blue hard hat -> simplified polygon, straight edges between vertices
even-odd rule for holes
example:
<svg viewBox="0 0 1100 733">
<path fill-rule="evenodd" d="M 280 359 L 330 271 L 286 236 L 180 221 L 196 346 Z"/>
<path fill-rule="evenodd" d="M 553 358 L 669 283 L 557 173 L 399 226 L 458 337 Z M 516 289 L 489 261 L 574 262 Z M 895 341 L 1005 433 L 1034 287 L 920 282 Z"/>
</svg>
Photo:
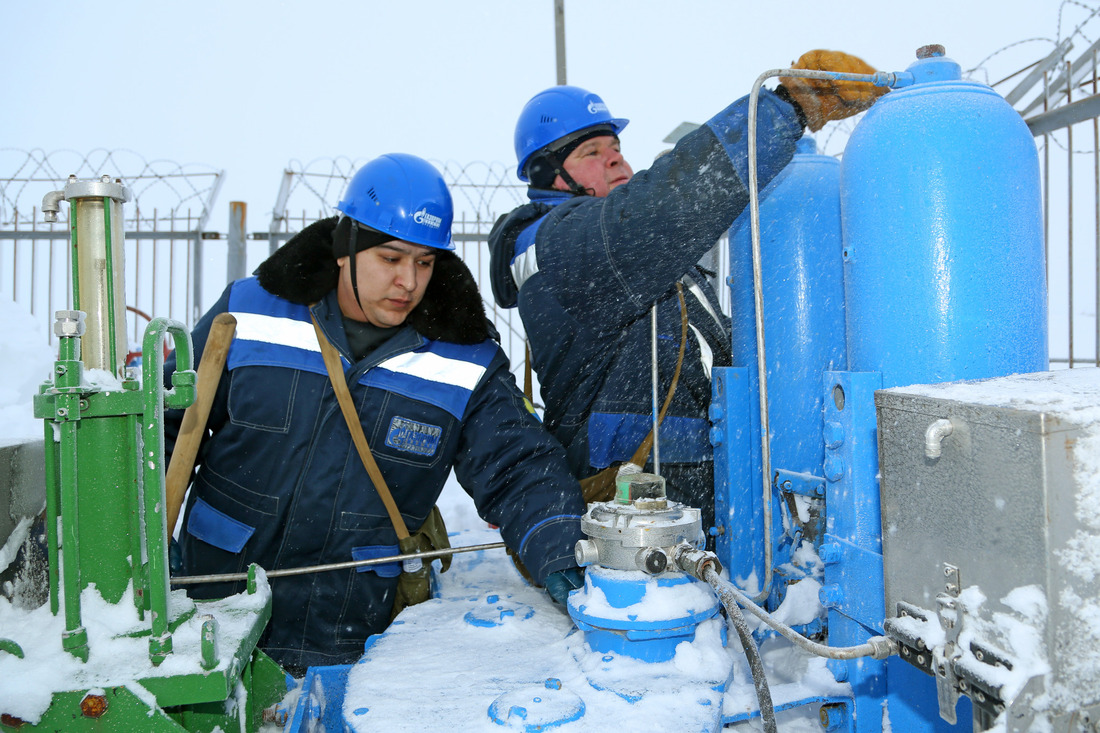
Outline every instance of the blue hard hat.
<svg viewBox="0 0 1100 733">
<path fill-rule="evenodd" d="M 394 153 L 381 156 L 367 163 L 356 172 L 348 184 L 342 199 L 335 208 L 355 221 L 401 240 L 419 245 L 448 250 L 455 250 L 451 235 L 453 216 L 453 202 L 445 181 L 437 169 L 426 160 L 410 154 Z"/>
<path fill-rule="evenodd" d="M 518 163 L 517 174 L 520 180 L 525 182 L 529 180 L 526 170 L 527 164 L 533 155 L 542 150 L 556 148 L 555 142 L 565 143 L 578 132 L 597 126 L 607 126 L 613 134 L 618 135 L 628 123 L 627 119 L 612 117 L 601 97 L 580 87 L 561 85 L 544 90 L 532 97 L 521 112 L 515 128 L 514 143 Z"/>
</svg>

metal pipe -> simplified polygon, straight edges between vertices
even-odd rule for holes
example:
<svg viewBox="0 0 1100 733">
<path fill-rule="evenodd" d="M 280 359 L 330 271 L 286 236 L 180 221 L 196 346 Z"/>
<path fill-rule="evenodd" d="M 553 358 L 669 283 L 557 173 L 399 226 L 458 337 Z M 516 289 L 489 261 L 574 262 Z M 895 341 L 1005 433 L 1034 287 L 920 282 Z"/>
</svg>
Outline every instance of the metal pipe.
<svg viewBox="0 0 1100 733">
<path fill-rule="evenodd" d="M 1050 223 L 1050 139 L 1048 133 L 1043 131 L 1043 194 L 1043 206 L 1044 254 L 1045 284 L 1049 294 L 1050 284 L 1049 267 L 1050 259 L 1049 255 L 1050 239 L 1049 233 Z M 1045 113 L 1049 106 L 1049 83 L 1048 74 L 1044 72 L 1043 108 Z"/>
<path fill-rule="evenodd" d="M 60 607 L 59 588 L 60 577 L 59 570 L 59 536 L 57 519 L 60 515 L 60 486 L 57 466 L 59 461 L 58 444 L 55 440 L 55 422 L 45 419 L 44 424 L 45 479 L 46 493 L 46 515 L 48 519 L 46 523 L 48 572 L 51 614 L 57 616 Z"/>
<path fill-rule="evenodd" d="M 935 459 L 939 458 L 942 452 L 942 440 L 953 433 L 953 423 L 948 419 L 938 419 L 928 426 L 925 433 L 925 456 L 930 459 Z"/>
<path fill-rule="evenodd" d="M 657 340 L 658 336 L 657 323 L 657 306 L 655 302 L 651 308 L 651 381 L 652 403 L 653 441 L 653 472 L 660 476 L 659 439 L 659 418 L 658 375 Z"/>
<path fill-rule="evenodd" d="M 278 569 L 265 572 L 268 579 L 313 573 L 355 568 L 385 563 L 400 562 L 411 559 L 430 559 L 468 552 L 504 548 L 506 543 L 498 542 L 454 548 L 448 548 L 417 553 L 405 554 L 362 560 L 293 568 Z M 181 585 L 218 582 L 231 582 L 248 580 L 248 573 L 228 573 L 205 575 L 176 577 L 171 579 L 172 585 Z"/>
<path fill-rule="evenodd" d="M 1074 313 L 1073 238 L 1074 217 L 1073 204 L 1073 126 L 1069 124 L 1066 128 L 1067 136 L 1067 292 L 1068 340 L 1068 365 L 1071 370 L 1074 366 Z M 1065 91 L 1067 105 L 1072 103 L 1072 85 L 1067 84 Z M 1066 78 L 1070 77 L 1070 62 L 1066 62 Z"/>
<path fill-rule="evenodd" d="M 556 85 L 567 85 L 566 60 L 565 31 L 565 21 L 564 0 L 555 0 L 554 6 L 555 28 Z"/>
<path fill-rule="evenodd" d="M 847 647 L 832 647 L 812 641 L 776 619 L 766 611 L 755 604 L 732 584 L 721 579 L 713 566 L 703 567 L 703 580 L 710 584 L 720 596 L 725 592 L 731 594 L 738 604 L 783 636 L 811 654 L 829 659 L 846 660 L 868 657 L 881 660 L 897 652 L 897 643 L 886 637 L 872 637 L 864 644 Z"/>
<path fill-rule="evenodd" d="M 164 470 L 163 412 L 166 397 L 177 399 L 178 395 L 166 395 L 164 385 L 162 344 L 166 335 L 172 333 L 179 361 L 177 365 L 185 370 L 190 367 L 190 338 L 182 323 L 157 317 L 146 327 L 143 343 L 143 361 L 142 366 L 144 409 L 142 420 L 142 503 L 144 511 L 144 529 L 148 567 L 145 577 L 148 583 L 147 595 L 151 616 L 150 660 L 158 666 L 172 650 L 173 644 L 168 624 L 168 597 L 170 592 L 167 541 L 171 528 L 167 527 Z"/>
<path fill-rule="evenodd" d="M 758 172 L 757 157 L 757 111 L 760 89 L 767 79 L 780 76 L 845 81 L 858 81 L 869 82 L 876 86 L 904 87 L 914 83 L 913 73 L 905 72 L 876 72 L 872 75 L 797 69 L 772 69 L 761 74 L 754 83 L 749 96 L 748 119 L 748 146 L 749 198 L 756 339 L 760 422 L 761 460 L 764 524 L 764 580 L 761 591 L 754 600 L 761 601 L 769 595 L 773 578 L 772 509 L 771 468 L 768 407 L 767 400 L 767 376 L 763 308 Z"/>
<path fill-rule="evenodd" d="M 76 430 L 77 422 L 66 419 L 60 425 L 61 440 L 59 475 L 61 486 L 61 556 L 63 563 L 61 578 L 64 601 L 65 631 L 63 635 L 63 648 L 83 661 L 87 661 L 88 653 L 87 633 L 82 623 L 81 605 L 78 503 L 77 468 Z M 78 402 L 68 396 L 57 395 L 58 412 L 70 413 Z"/>
<path fill-rule="evenodd" d="M 48 193 L 44 196 L 41 208 L 44 217 L 44 221 L 48 223 L 53 223 L 57 222 L 57 216 L 60 210 L 60 201 L 65 199 L 65 193 L 62 189 Z"/>
<path fill-rule="evenodd" d="M 760 424 L 761 460 L 763 499 L 764 578 L 761 591 L 755 598 L 760 601 L 769 595 L 773 578 L 772 505 L 769 414 L 767 400 L 767 378 L 762 287 L 762 272 L 760 248 L 760 224 L 756 129 L 759 92 L 764 81 L 780 74 L 780 70 L 771 70 L 758 77 L 750 93 L 748 120 L 748 155 L 751 249 L 754 296 Z"/>
<path fill-rule="evenodd" d="M 65 651 L 86 662 L 89 653 L 87 633 L 82 623 L 80 570 L 81 566 L 78 504 L 79 496 L 78 485 L 77 422 L 80 418 L 80 409 L 82 373 L 81 364 L 81 338 L 85 332 L 84 313 L 77 311 L 58 311 L 54 331 L 59 338 L 59 357 L 55 367 L 54 385 L 56 390 L 54 420 L 60 435 L 58 448 L 59 516 L 47 517 L 49 522 L 60 521 L 59 542 L 61 562 L 60 580 L 65 620 L 62 644 Z"/>
<path fill-rule="evenodd" d="M 1098 314 L 1094 319 L 1094 366 L 1100 367 L 1100 121 L 1094 117 L 1092 121 L 1093 133 L 1093 147 L 1094 199 L 1093 203 L 1094 213 L 1094 314 Z M 1092 52 L 1092 67 L 1093 75 L 1092 86 L 1093 96 L 1097 96 L 1100 91 L 1100 81 L 1097 76 L 1098 68 L 1097 51 Z"/>
</svg>

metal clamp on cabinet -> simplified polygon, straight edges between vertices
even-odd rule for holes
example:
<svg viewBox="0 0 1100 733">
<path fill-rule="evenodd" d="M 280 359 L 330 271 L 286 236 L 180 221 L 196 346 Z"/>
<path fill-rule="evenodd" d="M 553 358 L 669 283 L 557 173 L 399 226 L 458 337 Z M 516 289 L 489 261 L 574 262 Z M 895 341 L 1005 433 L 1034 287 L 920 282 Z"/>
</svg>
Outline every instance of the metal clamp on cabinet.
<svg viewBox="0 0 1100 733">
<path fill-rule="evenodd" d="M 1006 708 L 1003 687 L 992 682 L 1005 670 L 1013 670 L 1014 663 L 1006 653 L 974 639 L 965 649 L 959 643 L 965 617 L 958 605 L 957 597 L 949 592 L 938 594 L 939 613 L 911 604 L 899 601 L 896 606 L 896 617 L 887 619 L 884 624 L 886 635 L 898 643 L 900 657 L 935 679 L 940 716 L 949 723 L 957 722 L 956 705 L 961 694 L 970 697 L 974 707 L 975 730 L 985 730 Z M 946 586 L 957 586 L 958 570 L 945 564 Z"/>
</svg>

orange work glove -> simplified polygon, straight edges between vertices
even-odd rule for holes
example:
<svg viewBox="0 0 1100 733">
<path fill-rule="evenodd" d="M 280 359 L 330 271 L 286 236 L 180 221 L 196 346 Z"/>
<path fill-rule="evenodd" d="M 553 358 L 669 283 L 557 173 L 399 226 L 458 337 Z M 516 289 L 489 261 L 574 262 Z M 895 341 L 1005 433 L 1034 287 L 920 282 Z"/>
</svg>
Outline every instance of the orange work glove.
<svg viewBox="0 0 1100 733">
<path fill-rule="evenodd" d="M 780 82 L 786 89 L 793 100 L 801 107 L 810 130 L 815 132 L 821 129 L 826 122 L 843 119 L 868 109 L 877 98 L 888 91 L 888 87 L 877 87 L 867 82 L 781 77 Z M 812 50 L 802 55 L 790 68 L 864 74 L 873 74 L 876 70 L 861 59 L 843 52 L 824 50 Z"/>
</svg>

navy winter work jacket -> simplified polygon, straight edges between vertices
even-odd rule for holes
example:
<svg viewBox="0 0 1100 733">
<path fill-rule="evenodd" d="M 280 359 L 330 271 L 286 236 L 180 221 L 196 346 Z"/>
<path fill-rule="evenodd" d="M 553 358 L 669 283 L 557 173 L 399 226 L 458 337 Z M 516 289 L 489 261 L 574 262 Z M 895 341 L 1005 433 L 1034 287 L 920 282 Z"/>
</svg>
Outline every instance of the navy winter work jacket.
<svg viewBox="0 0 1100 733">
<path fill-rule="evenodd" d="M 214 316 L 227 311 L 237 318 L 237 328 L 209 418 L 210 436 L 203 442 L 180 536 L 186 574 L 239 572 L 253 562 L 268 570 L 331 563 L 398 554 L 396 532 L 354 446 L 321 357 L 310 313 L 341 354 L 348 385 L 369 445 L 410 532 L 415 533 L 432 509 L 452 468 L 485 520 L 494 524 L 540 583 L 552 572 L 574 566 L 573 548 L 580 535 L 579 517 L 584 508 L 575 479 L 569 474 L 562 449 L 527 408 L 499 345 L 490 338 L 477 286 L 459 258 L 441 252 L 423 301 L 396 332 L 360 362 L 351 357 L 336 296 L 330 219 L 310 226 L 272 256 L 253 277 L 233 282 L 192 333 L 196 356 L 201 355 Z M 273 614 L 260 645 L 278 662 L 295 667 L 349 663 L 361 656 L 367 636 L 383 631 L 389 622 L 400 565 L 393 564 L 272 579 Z M 242 590 L 241 583 L 189 586 L 195 597 L 220 597 Z M 165 443 L 171 448 L 182 418 L 182 411 L 169 412 Z"/>
<path fill-rule="evenodd" d="M 631 456 L 653 425 L 650 306 L 657 304 L 658 402 L 664 401 L 673 375 L 681 339 L 681 315 L 675 285 L 682 282 L 690 325 L 681 376 L 670 408 L 658 434 L 662 474 L 668 464 L 710 465 L 712 454 L 709 438 L 710 369 L 730 363 L 730 324 L 698 263 L 748 204 L 747 100 L 742 98 L 677 143 L 674 149 L 603 198 L 531 189 L 530 202 L 498 220 L 490 236 L 494 296 L 501 307 L 518 307 L 527 334 L 545 408 L 545 423 L 566 448 L 572 470 L 580 479 Z M 793 107 L 765 89 L 759 98 L 758 171 L 760 189 L 790 161 L 803 130 Z M 710 485 L 702 495 L 697 488 L 687 496 L 669 496 L 697 503 L 713 497 Z"/>
</svg>

